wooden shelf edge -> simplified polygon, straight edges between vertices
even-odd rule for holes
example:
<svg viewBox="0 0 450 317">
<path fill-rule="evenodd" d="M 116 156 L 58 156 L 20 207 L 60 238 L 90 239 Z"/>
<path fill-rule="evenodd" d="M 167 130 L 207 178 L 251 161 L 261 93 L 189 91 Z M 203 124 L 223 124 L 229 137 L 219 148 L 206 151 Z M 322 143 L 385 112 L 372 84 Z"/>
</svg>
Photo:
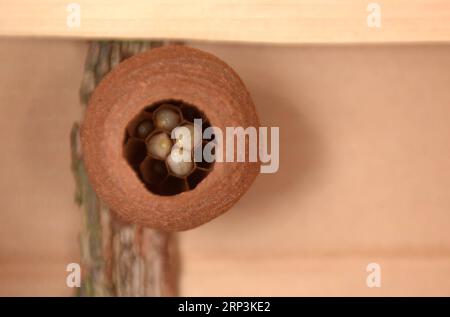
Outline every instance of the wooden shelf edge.
<svg viewBox="0 0 450 317">
<path fill-rule="evenodd" d="M 291 44 L 306 43 L 393 43 L 450 42 L 450 0 L 416 0 L 378 1 L 381 24 L 380 28 L 368 26 L 367 16 L 375 11 L 368 11 L 368 5 L 373 1 L 361 0 L 345 0 L 341 1 L 325 0 L 267 0 L 263 1 L 249 0 L 206 0 L 159 0 L 151 1 L 137 0 L 129 2 L 114 0 L 79 0 L 73 1 L 80 11 L 80 26 L 68 26 L 67 21 L 69 16 L 76 13 L 78 9 L 68 6 L 72 1 L 56 0 L 3 0 L 0 4 L 0 36 L 19 36 L 76 38 L 167 39 L 187 39 L 205 41 L 214 41 Z"/>
</svg>

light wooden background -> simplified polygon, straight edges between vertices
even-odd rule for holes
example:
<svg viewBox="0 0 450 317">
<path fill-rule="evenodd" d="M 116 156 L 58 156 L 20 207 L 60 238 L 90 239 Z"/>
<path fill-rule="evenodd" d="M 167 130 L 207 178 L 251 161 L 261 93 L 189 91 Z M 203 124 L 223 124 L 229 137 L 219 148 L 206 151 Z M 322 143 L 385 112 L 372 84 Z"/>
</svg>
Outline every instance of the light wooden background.
<svg viewBox="0 0 450 317">
<path fill-rule="evenodd" d="M 360 43 L 437 42 L 450 41 L 450 0 L 376 0 L 236 0 L 133 0 L 78 0 L 74 1 L 60 0 L 1 0 L 0 5 L 0 35 L 15 36 L 48 36 L 70 38 L 161 38 L 275 43 Z M 369 14 L 367 8 L 370 3 L 379 4 L 381 11 L 381 29 L 369 28 L 366 21 Z M 81 20 L 80 27 L 67 27 L 67 7 L 69 3 L 75 3 L 79 5 Z"/>
<path fill-rule="evenodd" d="M 272 46 L 201 44 L 195 46 L 216 54 L 235 68 L 249 88 L 264 124 L 281 126 L 281 169 L 276 175 L 260 175 L 248 194 L 230 212 L 208 224 L 180 235 L 183 264 L 182 295 L 450 295 L 450 46 L 330 46 L 276 47 Z M 3 152 L 0 159 L 0 295 L 71 295 L 65 284 L 65 264 L 79 261 L 77 241 L 79 211 L 73 202 L 73 182 L 69 167 L 69 133 L 72 122 L 79 117 L 78 92 L 87 45 L 83 42 L 47 40 L 4 40 L 0 41 L 0 108 L 0 138 Z M 366 288 L 366 264 L 378 262 L 382 269 L 382 287 L 377 289 Z"/>
</svg>

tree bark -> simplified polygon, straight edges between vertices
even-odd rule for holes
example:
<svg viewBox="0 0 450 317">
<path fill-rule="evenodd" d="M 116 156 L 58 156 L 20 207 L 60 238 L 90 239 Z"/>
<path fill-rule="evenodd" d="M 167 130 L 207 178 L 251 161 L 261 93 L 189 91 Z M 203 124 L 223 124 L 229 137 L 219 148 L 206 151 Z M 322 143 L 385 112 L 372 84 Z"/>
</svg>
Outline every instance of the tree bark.
<svg viewBox="0 0 450 317">
<path fill-rule="evenodd" d="M 75 123 L 71 132 L 72 167 L 76 184 L 75 200 L 82 208 L 82 227 L 79 239 L 81 251 L 82 283 L 78 296 L 176 296 L 178 292 L 179 260 L 176 237 L 174 233 L 165 233 L 135 225 L 120 222 L 109 209 L 96 195 L 89 183 L 83 161 L 83 156 L 79 140 L 79 123 Z M 88 51 L 83 78 L 80 90 L 80 97 L 83 113 L 87 106 L 91 94 L 104 75 L 125 59 L 145 50 L 164 45 L 164 42 L 121 42 L 92 42 Z"/>
</svg>

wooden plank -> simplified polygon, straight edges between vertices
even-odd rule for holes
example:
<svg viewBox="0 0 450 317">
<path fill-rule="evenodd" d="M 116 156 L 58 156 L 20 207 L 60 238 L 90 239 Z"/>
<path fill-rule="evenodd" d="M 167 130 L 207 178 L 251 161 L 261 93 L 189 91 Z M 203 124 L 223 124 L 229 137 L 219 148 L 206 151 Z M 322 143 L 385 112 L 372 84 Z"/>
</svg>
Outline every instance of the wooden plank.
<svg viewBox="0 0 450 317">
<path fill-rule="evenodd" d="M 182 268 L 181 295 L 450 295 L 450 167 L 450 73 L 450 45 L 405 46 L 285 47 L 241 45 L 196 44 L 199 48 L 221 57 L 238 72 L 250 90 L 264 126 L 280 126 L 280 171 L 275 174 L 260 175 L 250 190 L 232 210 L 208 224 L 180 234 Z M 0 139 L 4 153 L 0 160 L 0 295 L 71 295 L 65 283 L 67 263 L 80 261 L 78 246 L 80 211 L 73 201 L 74 182 L 70 172 L 69 137 L 72 122 L 79 118 L 78 89 L 82 77 L 87 45 L 80 41 L 4 39 L 0 41 L 0 59 L 3 63 L 0 75 L 0 102 L 2 109 L 0 120 Z M 380 263 L 382 271 L 381 289 L 367 288 L 365 267 L 370 262 Z"/>
<path fill-rule="evenodd" d="M 268 254 L 263 256 L 251 253 L 240 258 L 230 254 L 216 257 L 207 255 L 199 256 L 191 256 L 184 266 L 186 274 L 182 275 L 182 288 L 181 293 L 191 296 L 448 296 L 450 292 L 450 257 L 441 256 L 428 258 L 422 255 L 412 256 L 381 256 L 373 254 L 366 256 L 339 255 L 335 256 L 299 256 L 294 254 L 283 257 L 272 257 Z M 365 280 L 369 274 L 366 270 L 367 265 L 375 260 L 381 267 L 381 287 L 368 287 Z"/>
<path fill-rule="evenodd" d="M 99 0 L 95 1 L 83 0 L 72 1 L 80 5 L 81 27 L 67 27 L 67 6 L 71 1 L 64 0 L 1 0 L 0 5 L 0 36 L 41 36 L 83 38 L 132 38 L 153 39 L 158 38 L 276 43 L 378 43 L 401 42 L 450 42 L 450 0 L 378 0 L 381 11 L 381 28 L 368 28 L 367 21 L 369 0 L 264 0 L 165 0 L 143 1 Z"/>
</svg>

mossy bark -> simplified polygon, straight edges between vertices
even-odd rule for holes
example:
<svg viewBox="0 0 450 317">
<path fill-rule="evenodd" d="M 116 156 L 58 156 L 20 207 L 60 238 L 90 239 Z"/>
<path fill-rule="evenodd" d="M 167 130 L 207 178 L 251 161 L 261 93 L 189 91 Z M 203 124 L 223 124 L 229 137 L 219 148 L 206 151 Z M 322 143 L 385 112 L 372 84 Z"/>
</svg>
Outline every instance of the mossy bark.
<svg viewBox="0 0 450 317">
<path fill-rule="evenodd" d="M 79 123 L 75 123 L 71 133 L 72 167 L 76 184 L 75 200 L 82 208 L 82 227 L 80 235 L 80 239 L 82 274 L 82 284 L 79 292 L 79 296 L 176 296 L 178 292 L 178 283 L 179 267 L 177 243 L 175 234 L 161 232 L 135 225 L 120 222 L 109 209 L 96 195 L 89 182 L 83 160 L 83 155 L 79 140 Z M 80 98 L 84 113 L 91 94 L 104 75 L 123 60 L 145 50 L 164 45 L 164 42 L 92 42 L 88 51 L 83 78 L 80 90 Z"/>
</svg>

